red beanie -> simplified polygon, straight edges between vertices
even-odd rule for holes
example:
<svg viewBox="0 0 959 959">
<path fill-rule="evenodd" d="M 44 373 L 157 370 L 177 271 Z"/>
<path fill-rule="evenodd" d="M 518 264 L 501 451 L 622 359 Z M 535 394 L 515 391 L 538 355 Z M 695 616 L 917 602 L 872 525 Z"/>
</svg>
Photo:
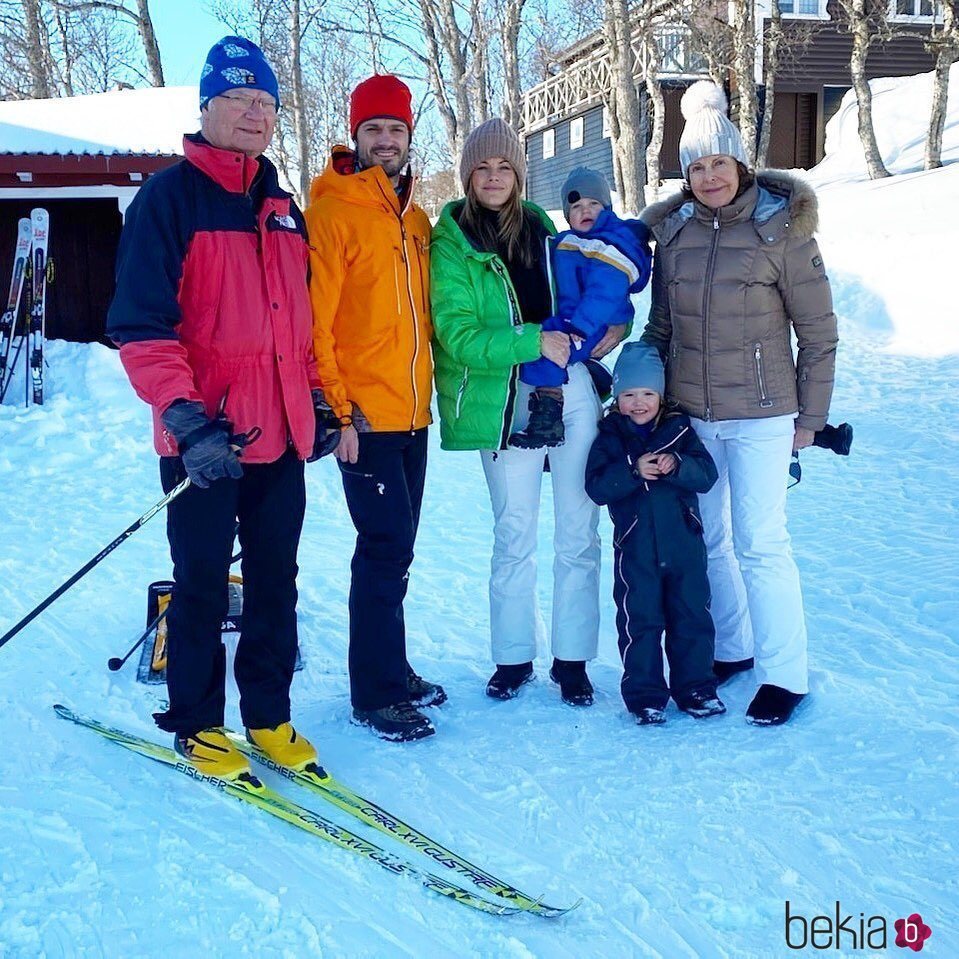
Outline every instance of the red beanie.
<svg viewBox="0 0 959 959">
<path fill-rule="evenodd" d="M 410 131 L 411 137 L 413 132 L 412 98 L 410 89 L 395 76 L 387 74 L 381 75 L 377 74 L 360 83 L 351 94 L 350 107 L 350 135 L 355 139 L 357 128 L 367 120 L 379 117 L 393 118 L 404 122 Z"/>
</svg>

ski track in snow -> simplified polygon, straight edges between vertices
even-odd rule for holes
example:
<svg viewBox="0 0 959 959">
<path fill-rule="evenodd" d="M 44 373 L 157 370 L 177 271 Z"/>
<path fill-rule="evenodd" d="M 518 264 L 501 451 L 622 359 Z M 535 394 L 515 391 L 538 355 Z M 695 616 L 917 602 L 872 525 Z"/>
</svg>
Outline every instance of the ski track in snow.
<svg viewBox="0 0 959 959">
<path fill-rule="evenodd" d="M 594 708 L 577 712 L 562 704 L 541 650 L 537 682 L 507 704 L 488 701 L 487 579 L 492 535 L 490 511 L 478 455 L 440 452 L 434 429 L 423 519 L 406 608 L 411 662 L 425 675 L 445 683 L 451 702 L 432 712 L 439 732 L 431 741 L 399 747 L 350 725 L 346 663 L 347 594 L 353 534 L 333 463 L 308 466 L 309 503 L 300 556 L 300 628 L 305 667 L 294 682 L 294 719 L 319 745 L 322 760 L 346 783 L 511 883 L 560 906 L 584 897 L 581 908 L 560 921 L 476 914 L 366 862 L 56 719 L 54 702 L 160 740 L 149 719 L 161 692 L 135 683 L 137 656 L 117 675 L 105 669 L 142 631 L 147 584 L 170 574 L 162 517 L 151 521 L 0 652 L 0 878 L 0 957 L 416 957 L 767 957 L 784 955 L 784 901 L 796 912 L 883 915 L 889 922 L 918 910 L 933 930 L 929 957 L 959 954 L 956 859 L 959 834 L 959 557 L 957 547 L 959 359 L 897 356 L 872 318 L 876 295 L 845 274 L 835 279 L 842 338 L 832 421 L 855 424 L 853 455 L 846 460 L 816 448 L 802 453 L 803 482 L 789 494 L 790 528 L 803 579 L 810 633 L 812 695 L 789 727 L 757 731 L 742 722 L 754 685 L 747 675 L 722 688 L 728 715 L 699 723 L 670 708 L 665 729 L 636 728 L 621 706 L 611 591 L 610 526 L 604 512 L 601 654 L 590 670 L 598 694 Z M 49 347 L 51 398 L 42 410 L 0 406 L 0 622 L 5 630 L 161 496 L 146 407 L 133 397 L 113 351 L 54 341 Z M 548 477 L 544 477 L 540 588 L 548 623 L 552 513 Z M 283 784 L 285 794 L 379 843 L 381 839 L 307 791 Z M 239 726 L 234 688 L 227 720 Z"/>
</svg>

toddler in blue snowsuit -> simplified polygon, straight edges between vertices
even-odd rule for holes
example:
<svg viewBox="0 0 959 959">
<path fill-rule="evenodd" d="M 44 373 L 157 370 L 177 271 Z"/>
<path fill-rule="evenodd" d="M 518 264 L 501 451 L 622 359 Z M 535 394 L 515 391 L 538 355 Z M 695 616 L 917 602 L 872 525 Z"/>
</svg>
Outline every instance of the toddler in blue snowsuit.
<svg viewBox="0 0 959 959">
<path fill-rule="evenodd" d="M 592 351 L 612 325 L 631 324 L 634 315 L 629 295 L 641 291 L 649 280 L 651 259 L 648 228 L 639 220 L 622 220 L 612 211 L 609 186 L 603 174 L 581 166 L 570 173 L 562 189 L 563 210 L 571 228 L 550 239 L 548 263 L 554 275 L 556 314 L 543 321 L 543 331 L 561 331 L 573 337 L 568 365 L 588 360 Z M 509 446 L 531 449 L 561 445 L 565 439 L 563 423 L 563 384 L 568 382 L 567 370 L 544 357 L 521 365 L 520 379 L 534 388 L 529 397 L 529 424 L 509 437 Z"/>
<path fill-rule="evenodd" d="M 670 695 L 682 711 L 699 718 L 726 712 L 717 695 L 713 665 L 715 632 L 709 609 L 710 594 L 697 494 L 707 492 L 718 479 L 715 464 L 683 413 L 663 411 L 664 369 L 656 349 L 636 341 L 624 346 L 613 372 L 614 403 L 603 420 L 587 459 L 585 490 L 597 505 L 607 505 L 614 525 L 614 596 L 619 646 L 624 668 L 621 690 L 627 708 L 641 725 L 662 724 Z M 664 679 L 662 637 L 664 632 L 670 682 Z"/>
</svg>

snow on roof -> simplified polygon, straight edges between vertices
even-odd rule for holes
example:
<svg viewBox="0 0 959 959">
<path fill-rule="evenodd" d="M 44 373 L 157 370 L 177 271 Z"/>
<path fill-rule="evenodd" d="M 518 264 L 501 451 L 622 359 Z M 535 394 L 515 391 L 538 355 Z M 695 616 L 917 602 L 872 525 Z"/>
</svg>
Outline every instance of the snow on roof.
<svg viewBox="0 0 959 959">
<path fill-rule="evenodd" d="M 182 153 L 183 134 L 199 129 L 198 87 L 192 86 L 110 91 L 105 93 L 71 97 L 0 102 L 0 153 L 61 154 L 131 154 L 170 155 Z"/>
</svg>

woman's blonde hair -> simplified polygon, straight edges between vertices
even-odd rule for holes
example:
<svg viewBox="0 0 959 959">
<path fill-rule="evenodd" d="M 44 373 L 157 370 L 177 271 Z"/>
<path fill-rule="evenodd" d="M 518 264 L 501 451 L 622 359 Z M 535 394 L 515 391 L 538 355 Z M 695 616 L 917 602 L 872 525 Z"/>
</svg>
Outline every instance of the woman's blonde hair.
<svg viewBox="0 0 959 959">
<path fill-rule="evenodd" d="M 493 252 L 504 247 L 509 260 L 518 260 L 526 267 L 531 266 L 535 260 L 531 241 L 533 237 L 522 202 L 518 175 L 516 176 L 508 198 L 498 212 L 495 228 L 492 218 L 483 215 L 481 206 L 473 188 L 471 177 L 467 187 L 465 203 L 458 221 L 480 244 L 486 251 Z"/>
</svg>

